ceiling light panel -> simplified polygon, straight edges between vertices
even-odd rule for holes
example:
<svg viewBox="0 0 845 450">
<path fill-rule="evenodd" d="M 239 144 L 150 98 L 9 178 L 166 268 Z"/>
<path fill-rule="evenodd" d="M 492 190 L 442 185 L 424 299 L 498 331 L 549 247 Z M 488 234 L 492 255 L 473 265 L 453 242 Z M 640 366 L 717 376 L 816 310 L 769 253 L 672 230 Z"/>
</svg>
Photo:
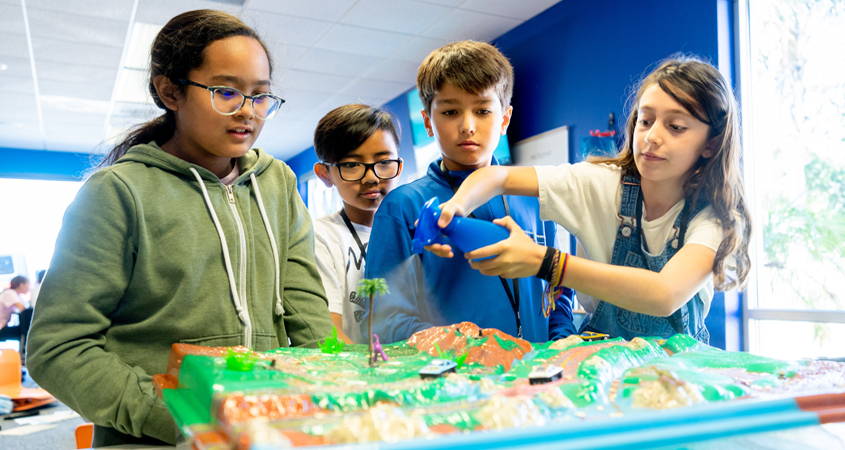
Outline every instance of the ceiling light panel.
<svg viewBox="0 0 845 450">
<path fill-rule="evenodd" d="M 331 22 L 335 22 L 345 15 L 357 0 L 312 0 L 308 1 L 296 0 L 252 0 L 247 4 L 246 12 L 258 11 L 265 12 L 270 12 L 292 16 L 308 18 Z"/>
<path fill-rule="evenodd" d="M 246 0 L 208 0 L 213 2 L 228 5 L 238 6 L 242 7 L 244 4 Z"/>
<path fill-rule="evenodd" d="M 428 2 L 441 5 L 453 7 L 457 7 L 465 1 L 466 0 L 426 0 L 424 1 Z"/>
<path fill-rule="evenodd" d="M 111 20 L 79 15 L 71 15 L 62 12 L 28 9 L 29 24 L 32 37 L 47 38 L 62 41 L 97 45 L 105 47 L 111 47 L 122 48 L 129 20 Z"/>
<path fill-rule="evenodd" d="M 42 61 L 46 61 L 103 68 L 112 69 L 119 66 L 122 51 L 121 47 L 106 46 L 68 42 L 54 39 L 32 37 L 34 53 L 36 60 L 36 66 Z"/>
<path fill-rule="evenodd" d="M 317 107 L 335 94 L 333 93 L 321 92 L 302 90 L 304 89 L 295 89 L 284 95 L 286 102 L 282 107 L 287 109 L 288 111 L 300 113 Z"/>
<path fill-rule="evenodd" d="M 27 94 L 19 92 L 12 93 L 4 93 L 0 99 L 0 120 L 11 120 L 17 118 L 21 120 L 37 120 L 37 108 L 35 94 Z"/>
<path fill-rule="evenodd" d="M 309 47 L 290 45 L 279 41 L 269 42 L 265 39 L 265 45 L 267 45 L 273 59 L 274 67 L 274 77 L 279 76 L 283 76 L 290 67 L 308 51 Z"/>
<path fill-rule="evenodd" d="M 0 74 L 0 92 L 7 93 L 17 93 L 29 95 L 34 95 L 35 93 L 32 77 L 11 77 L 4 74 Z"/>
<path fill-rule="evenodd" d="M 11 122 L 5 126 L 0 126 L 0 134 L 2 134 L 2 146 L 9 148 L 29 150 L 43 150 L 43 142 L 41 137 L 41 133 L 38 121 L 29 123 Z M 0 120 L 0 124 L 4 123 Z"/>
<path fill-rule="evenodd" d="M 354 103 L 360 103 L 378 107 L 391 98 L 390 97 L 375 95 L 338 94 L 337 94 L 321 104 L 320 107 L 324 109 L 327 112 L 342 105 Z"/>
<path fill-rule="evenodd" d="M 298 90 L 307 90 L 311 91 L 336 93 L 345 87 L 351 81 L 348 77 L 318 73 L 293 69 L 281 74 L 280 78 L 277 82 L 281 87 L 281 91 L 283 96 Z"/>
<path fill-rule="evenodd" d="M 148 103 L 153 104 L 153 100 L 148 91 L 149 75 L 147 71 L 143 70 L 125 68 L 119 72 L 117 84 L 118 84 L 115 100 L 121 102 Z"/>
<path fill-rule="evenodd" d="M 344 24 L 413 35 L 418 34 L 447 14 L 452 8 L 439 5 L 405 0 L 362 0 L 339 21 Z"/>
<path fill-rule="evenodd" d="M 88 66 L 47 61 L 37 61 L 37 71 L 39 82 L 45 80 L 62 81 L 76 84 L 85 83 L 89 83 L 93 85 L 107 85 L 112 86 L 117 75 L 117 68 L 112 68 L 108 69 Z"/>
<path fill-rule="evenodd" d="M 140 0 L 138 8 L 136 12 L 135 21 L 140 22 L 164 25 L 172 18 L 182 13 L 189 11 L 203 9 L 211 9 L 224 11 L 237 15 L 241 12 L 243 8 L 239 6 L 218 3 L 210 1 L 194 0 Z"/>
<path fill-rule="evenodd" d="M 524 21 L 529 19 L 547 9 L 558 2 L 560 0 L 538 0 L 524 1 L 502 0 L 465 0 L 459 8 L 488 14 L 517 19 Z"/>
<path fill-rule="evenodd" d="M 133 4 L 133 0 L 89 0 L 79 1 L 57 0 L 26 0 L 27 10 L 43 10 L 54 11 L 106 19 L 129 21 Z"/>
<path fill-rule="evenodd" d="M 23 13 L 19 1 L 17 5 L 5 4 L 0 4 L 0 28 L 4 33 L 15 34 L 25 34 L 25 26 L 23 20 Z"/>
<path fill-rule="evenodd" d="M 123 67 L 144 70 L 149 68 L 149 60 L 152 44 L 155 38 L 163 26 L 140 22 L 135 22 L 133 25 L 129 45 Z"/>
<path fill-rule="evenodd" d="M 302 70 L 343 76 L 356 77 L 363 73 L 373 65 L 381 60 L 381 58 L 343 53 L 316 49 L 311 49 L 294 64 L 293 68 Z"/>
<path fill-rule="evenodd" d="M 22 57 L 0 56 L 0 62 L 6 66 L 5 70 L 0 71 L 0 81 L 5 77 L 27 78 L 32 79 L 32 72 L 30 62 L 28 57 Z"/>
<path fill-rule="evenodd" d="M 422 59 L 417 62 L 412 62 L 402 61 L 395 59 L 387 59 L 374 66 L 362 76 L 368 79 L 405 83 L 409 88 L 415 84 L 418 69 Z"/>
<path fill-rule="evenodd" d="M 98 83 L 92 80 L 79 83 L 72 83 L 64 81 L 50 80 L 42 79 L 39 74 L 39 94 L 42 96 L 65 96 L 84 100 L 109 101 L 112 94 L 114 83 L 114 79 L 109 80 L 107 83 Z"/>
<path fill-rule="evenodd" d="M 433 51 L 451 42 L 450 40 L 439 39 L 417 36 L 402 47 L 393 57 L 400 60 L 415 63 L 418 65 Z"/>
<path fill-rule="evenodd" d="M 385 81 L 381 81 L 358 78 L 340 93 L 359 96 L 366 98 L 377 98 L 386 99 L 393 98 L 412 88 L 411 83 L 397 83 Z"/>
<path fill-rule="evenodd" d="M 0 28 L 0 42 L 3 42 L 0 46 L 0 58 L 9 57 L 13 57 L 29 59 L 28 46 L 25 33 L 7 33 L 5 28 Z"/>
<path fill-rule="evenodd" d="M 332 27 L 333 22 L 324 21 L 248 10 L 240 16 L 244 22 L 253 27 L 266 43 L 272 47 L 282 43 L 299 46 L 310 47 L 327 31 Z"/>
<path fill-rule="evenodd" d="M 393 53 L 411 40 L 414 36 L 339 24 L 331 28 L 314 46 L 315 48 L 353 54 L 380 57 L 385 57 Z"/>
<path fill-rule="evenodd" d="M 442 19 L 423 32 L 423 36 L 445 39 L 452 41 L 468 39 L 483 41 L 489 41 L 501 35 L 522 23 L 521 20 L 512 19 L 469 11 L 457 9 L 451 11 Z"/>
</svg>

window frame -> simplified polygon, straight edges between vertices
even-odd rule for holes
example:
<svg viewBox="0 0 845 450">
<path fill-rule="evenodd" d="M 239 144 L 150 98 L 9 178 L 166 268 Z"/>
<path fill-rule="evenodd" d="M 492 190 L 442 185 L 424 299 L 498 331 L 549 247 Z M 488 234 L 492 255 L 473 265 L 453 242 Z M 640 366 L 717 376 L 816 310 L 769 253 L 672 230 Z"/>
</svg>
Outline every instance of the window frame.
<svg viewBox="0 0 845 450">
<path fill-rule="evenodd" d="M 744 291 L 740 293 L 742 309 L 742 336 L 743 350 L 754 353 L 761 348 L 758 321 L 784 321 L 826 323 L 845 323 L 845 310 L 777 309 L 759 307 L 760 300 L 758 266 L 758 256 L 763 245 L 762 221 L 755 219 L 752 240 L 749 246 L 752 262 L 749 281 Z M 751 90 L 751 65 L 750 0 L 738 0 L 734 12 L 737 19 L 734 32 L 737 37 L 735 45 L 739 83 L 740 105 L 742 121 L 743 157 L 744 161 L 743 170 L 747 198 L 753 217 L 763 217 L 757 212 L 763 210 L 756 192 L 754 140 L 750 118 L 753 114 L 752 107 L 753 100 Z"/>
</svg>

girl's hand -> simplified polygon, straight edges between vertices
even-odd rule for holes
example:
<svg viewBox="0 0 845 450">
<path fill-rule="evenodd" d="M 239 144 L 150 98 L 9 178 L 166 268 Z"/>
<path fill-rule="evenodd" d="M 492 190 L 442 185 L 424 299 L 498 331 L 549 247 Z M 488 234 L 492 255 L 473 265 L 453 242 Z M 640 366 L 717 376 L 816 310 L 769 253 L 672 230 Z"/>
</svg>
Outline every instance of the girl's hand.
<svg viewBox="0 0 845 450">
<path fill-rule="evenodd" d="M 537 244 L 529 237 L 523 231 L 510 216 L 500 219 L 496 219 L 492 222 L 503 226 L 510 232 L 510 237 L 498 243 L 466 253 L 465 257 L 470 260 L 470 266 L 487 276 L 501 276 L 505 278 L 522 278 L 536 275 L 539 271 L 546 252 L 546 248 Z M 477 261 L 473 261 L 474 259 L 490 257 L 494 258 Z"/>
<path fill-rule="evenodd" d="M 441 229 L 446 227 L 451 221 L 454 216 L 465 216 L 464 208 L 456 202 L 451 200 L 440 205 L 441 213 L 440 217 L 438 221 L 438 225 Z M 423 247 L 427 250 L 440 257 L 452 258 L 454 255 L 450 246 L 446 244 L 433 244 Z"/>
<path fill-rule="evenodd" d="M 438 222 L 438 226 L 442 229 L 449 225 L 449 224 L 454 216 L 466 217 L 466 213 L 464 207 L 455 201 L 454 200 L 450 200 L 440 205 L 441 213 Z"/>
</svg>

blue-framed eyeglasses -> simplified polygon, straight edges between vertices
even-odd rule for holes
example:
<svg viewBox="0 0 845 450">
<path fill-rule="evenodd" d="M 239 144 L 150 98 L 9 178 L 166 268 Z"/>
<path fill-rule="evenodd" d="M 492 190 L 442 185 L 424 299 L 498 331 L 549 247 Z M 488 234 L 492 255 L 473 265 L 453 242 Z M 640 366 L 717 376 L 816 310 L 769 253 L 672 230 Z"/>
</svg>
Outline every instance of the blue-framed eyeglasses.
<svg viewBox="0 0 845 450">
<path fill-rule="evenodd" d="M 269 120 L 276 114 L 285 100 L 271 93 L 252 95 L 254 96 L 247 95 L 235 88 L 223 86 L 208 86 L 185 79 L 179 79 L 180 84 L 194 86 L 206 89 L 211 92 L 211 101 L 213 109 L 219 113 L 225 115 L 233 115 L 243 107 L 247 99 L 251 100 L 253 110 L 258 118 L 264 120 Z"/>
</svg>

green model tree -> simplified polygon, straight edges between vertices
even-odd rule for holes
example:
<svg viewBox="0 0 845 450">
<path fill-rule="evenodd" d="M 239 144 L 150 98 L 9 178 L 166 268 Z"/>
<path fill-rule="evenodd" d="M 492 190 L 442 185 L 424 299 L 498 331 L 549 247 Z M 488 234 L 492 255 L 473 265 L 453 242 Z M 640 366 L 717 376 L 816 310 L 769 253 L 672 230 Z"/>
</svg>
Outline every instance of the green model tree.
<svg viewBox="0 0 845 450">
<path fill-rule="evenodd" d="M 363 279 L 360 281 L 358 286 L 359 294 L 368 296 L 369 300 L 368 309 L 368 329 L 369 347 L 370 361 L 373 361 L 374 356 L 372 322 L 373 314 L 373 300 L 376 295 L 383 295 L 389 293 L 388 287 L 384 278 L 375 278 L 373 279 Z"/>
</svg>

